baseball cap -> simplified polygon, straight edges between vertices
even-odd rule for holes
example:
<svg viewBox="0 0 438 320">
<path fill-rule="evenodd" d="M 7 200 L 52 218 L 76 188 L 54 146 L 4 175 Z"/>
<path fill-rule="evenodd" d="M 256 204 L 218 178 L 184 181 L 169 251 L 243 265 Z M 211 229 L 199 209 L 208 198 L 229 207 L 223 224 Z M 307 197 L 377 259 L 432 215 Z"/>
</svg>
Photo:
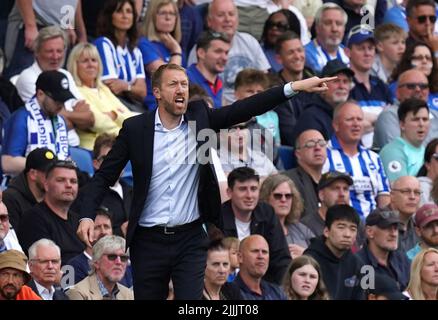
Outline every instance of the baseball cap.
<svg viewBox="0 0 438 320">
<path fill-rule="evenodd" d="M 348 76 L 352 78 L 354 75 L 354 71 L 352 70 L 345 64 L 340 60 L 339 59 L 335 59 L 327 62 L 327 63 L 324 67 L 321 72 L 321 76 L 324 77 L 329 77 L 334 76 L 340 73 L 344 73 Z"/>
<path fill-rule="evenodd" d="M 0 253 L 0 270 L 3 269 L 8 268 L 12 268 L 23 272 L 24 276 L 28 279 L 24 281 L 26 283 L 31 280 L 31 276 L 30 275 L 27 271 L 27 257 L 21 252 L 20 251 L 11 249 Z"/>
<path fill-rule="evenodd" d="M 344 180 L 350 187 L 353 183 L 352 179 L 348 174 L 337 171 L 330 171 L 332 172 L 327 172 L 322 175 L 318 184 L 318 190 L 320 190 L 330 185 L 334 182 L 338 180 Z"/>
<path fill-rule="evenodd" d="M 353 27 L 350 31 L 348 35 L 347 47 L 351 47 L 352 44 L 359 44 L 365 42 L 363 41 L 371 40 L 375 42 L 374 34 L 372 30 L 368 25 L 364 24 L 360 24 Z"/>
<path fill-rule="evenodd" d="M 408 300 L 409 298 L 401 293 L 399 287 L 394 279 L 386 275 L 376 273 L 374 280 L 374 289 L 368 289 L 368 292 L 376 295 L 385 296 L 389 300 Z"/>
<path fill-rule="evenodd" d="M 430 204 L 425 204 L 418 209 L 415 215 L 415 222 L 416 226 L 421 228 L 433 221 L 434 221 L 438 220 L 438 207 L 436 204 L 428 203 Z"/>
<path fill-rule="evenodd" d="M 52 71 L 45 71 L 40 74 L 36 82 L 36 89 L 40 89 L 47 95 L 55 101 L 64 103 L 67 100 L 75 98 L 71 92 L 69 88 L 69 82 L 67 77 L 64 73 L 54 70 Z"/>
<path fill-rule="evenodd" d="M 37 148 L 32 151 L 27 155 L 26 160 L 25 168 L 24 172 L 27 173 L 30 169 L 34 169 L 36 170 L 45 172 L 47 167 L 53 162 L 57 160 L 56 156 L 50 149 L 46 148 Z"/>
<path fill-rule="evenodd" d="M 400 220 L 398 211 L 381 209 L 378 208 L 374 210 L 366 217 L 366 225 L 368 226 L 372 226 L 376 225 L 377 227 L 382 228 L 382 229 L 387 228 L 394 224 L 399 224 Z"/>
</svg>

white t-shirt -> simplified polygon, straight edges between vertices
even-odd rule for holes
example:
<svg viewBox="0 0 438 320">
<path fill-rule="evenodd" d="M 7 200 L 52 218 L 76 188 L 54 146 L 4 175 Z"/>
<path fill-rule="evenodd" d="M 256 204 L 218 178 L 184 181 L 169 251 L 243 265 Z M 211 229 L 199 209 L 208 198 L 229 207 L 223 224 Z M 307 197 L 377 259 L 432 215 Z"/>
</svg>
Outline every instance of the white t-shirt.
<svg viewBox="0 0 438 320">
<path fill-rule="evenodd" d="M 249 236 L 250 236 L 250 222 L 243 222 L 236 218 L 235 217 L 235 222 L 238 235 L 238 239 L 241 241 L 245 238 Z"/>
</svg>

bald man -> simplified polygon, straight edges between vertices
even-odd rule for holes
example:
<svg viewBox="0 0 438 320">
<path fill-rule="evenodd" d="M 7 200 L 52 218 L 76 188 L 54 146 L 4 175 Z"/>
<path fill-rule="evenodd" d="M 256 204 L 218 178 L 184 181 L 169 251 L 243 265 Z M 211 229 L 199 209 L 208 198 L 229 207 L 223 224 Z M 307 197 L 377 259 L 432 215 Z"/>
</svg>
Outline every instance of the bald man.
<svg viewBox="0 0 438 320">
<path fill-rule="evenodd" d="M 381 112 L 375 124 L 374 133 L 373 148 L 381 149 L 385 145 L 390 142 L 395 138 L 400 136 L 400 130 L 399 121 L 397 113 L 400 103 L 409 98 L 417 98 L 428 102 L 429 90 L 429 83 L 427 77 L 420 71 L 415 69 L 411 69 L 400 74 L 397 84 L 396 97 L 397 99 L 394 104 Z M 430 109 L 430 125 L 429 132 L 423 143 L 426 146 L 433 138 L 438 136 L 438 111 L 434 109 Z"/>
<path fill-rule="evenodd" d="M 421 193 L 420 182 L 416 177 L 410 176 L 402 176 L 393 182 L 391 186 L 390 199 L 390 209 L 398 211 L 400 216 L 399 235 L 398 245 L 399 249 L 405 252 L 409 250 L 415 246 L 419 239 L 415 231 L 415 227 L 413 219 L 413 215 L 419 207 Z"/>
<path fill-rule="evenodd" d="M 286 296 L 282 288 L 275 284 L 266 281 L 262 279 L 266 272 L 269 266 L 269 245 L 263 236 L 259 235 L 251 235 L 242 240 L 240 244 L 238 256 L 240 266 L 240 270 L 235 280 L 235 282 L 239 287 L 244 300 L 287 300 Z"/>
</svg>

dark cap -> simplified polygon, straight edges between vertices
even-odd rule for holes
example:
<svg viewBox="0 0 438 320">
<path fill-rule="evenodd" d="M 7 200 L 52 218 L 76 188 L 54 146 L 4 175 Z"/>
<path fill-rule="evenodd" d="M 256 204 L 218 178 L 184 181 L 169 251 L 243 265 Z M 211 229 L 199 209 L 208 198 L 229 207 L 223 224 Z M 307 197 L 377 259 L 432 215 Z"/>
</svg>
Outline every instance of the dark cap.
<svg viewBox="0 0 438 320">
<path fill-rule="evenodd" d="M 376 226 L 383 229 L 390 227 L 392 225 L 401 223 L 400 222 L 400 220 L 398 211 L 390 210 L 383 210 L 378 208 L 374 210 L 366 217 L 366 225 L 369 226 Z"/>
<path fill-rule="evenodd" d="M 327 62 L 327 63 L 322 70 L 321 75 L 323 77 L 329 77 L 334 76 L 340 73 L 343 73 L 352 78 L 354 75 L 354 71 L 352 70 L 345 64 L 340 60 L 339 59 L 335 59 Z"/>
<path fill-rule="evenodd" d="M 425 204 L 418 209 L 415 215 L 415 222 L 416 226 L 421 228 L 425 226 L 429 223 L 433 221 L 437 221 L 438 219 L 438 207 L 436 204 L 428 203 L 430 204 Z"/>
<path fill-rule="evenodd" d="M 57 160 L 56 156 L 50 149 L 46 148 L 37 148 L 32 151 L 27 155 L 26 160 L 25 168 L 24 172 L 27 173 L 30 169 L 34 169 L 40 171 L 45 172 L 48 166 L 53 162 Z"/>
<path fill-rule="evenodd" d="M 351 45 L 355 44 L 359 44 L 364 42 L 368 40 L 375 42 L 374 34 L 371 28 L 368 26 L 364 24 L 359 24 L 361 25 L 357 25 L 351 29 L 348 36 L 347 47 L 351 48 Z"/>
<path fill-rule="evenodd" d="M 67 100 L 75 98 L 71 92 L 69 88 L 69 82 L 67 77 L 63 72 L 55 71 L 45 71 L 40 74 L 36 82 L 36 89 L 40 89 L 47 95 L 55 101 L 64 103 Z"/>
<path fill-rule="evenodd" d="M 389 300 L 406 300 L 410 299 L 407 296 L 403 295 L 399 287 L 394 279 L 386 275 L 375 273 L 374 282 L 374 289 L 368 289 L 368 292 L 377 295 L 381 296 L 385 296 Z"/>
<path fill-rule="evenodd" d="M 330 185 L 334 182 L 338 180 L 344 180 L 350 187 L 353 183 L 352 179 L 348 174 L 337 171 L 330 171 L 332 172 L 327 172 L 322 175 L 319 181 L 318 186 L 318 191 Z"/>
</svg>

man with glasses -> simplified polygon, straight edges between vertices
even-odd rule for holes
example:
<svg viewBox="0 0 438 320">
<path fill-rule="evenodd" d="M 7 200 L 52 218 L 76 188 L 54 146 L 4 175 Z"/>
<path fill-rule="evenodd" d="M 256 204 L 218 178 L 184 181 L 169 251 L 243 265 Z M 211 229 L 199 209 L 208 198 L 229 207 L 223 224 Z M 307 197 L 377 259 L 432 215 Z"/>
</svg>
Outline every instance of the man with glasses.
<svg viewBox="0 0 438 320">
<path fill-rule="evenodd" d="M 70 289 L 66 293 L 71 300 L 133 300 L 133 291 L 119 283 L 124 276 L 129 258 L 125 250 L 125 240 L 118 236 L 109 235 L 100 239 L 93 247 L 93 251 L 91 265 L 91 271 L 90 275 Z"/>
<path fill-rule="evenodd" d="M 393 182 L 391 186 L 390 199 L 390 205 L 384 209 L 386 209 L 398 211 L 400 218 L 398 242 L 398 246 L 402 251 L 406 252 L 415 246 L 419 240 L 415 230 L 415 226 L 413 217 L 418 208 L 422 191 L 421 192 L 420 184 L 417 178 L 412 176 L 402 176 Z"/>
<path fill-rule="evenodd" d="M 0 252 L 6 251 L 12 249 L 14 249 L 22 252 L 23 251 L 18 241 L 15 231 L 11 226 L 7 207 L 6 207 L 4 202 L 1 201 L 1 192 L 0 195 Z"/>
<path fill-rule="evenodd" d="M 295 144 L 295 155 L 298 165 L 296 168 L 284 172 L 284 174 L 291 178 L 295 184 L 303 200 L 304 206 L 304 211 L 302 214 L 302 218 L 318 210 L 318 196 L 317 185 L 320 180 L 323 166 L 326 160 L 327 154 L 327 150 L 326 149 L 327 143 L 322 135 L 319 131 L 312 129 L 303 131 L 299 136 Z"/>
<path fill-rule="evenodd" d="M 429 91 L 429 83 L 427 77 L 420 71 L 413 68 L 402 73 L 399 77 L 397 82 L 396 99 L 393 104 L 381 112 L 375 124 L 373 143 L 373 149 L 378 149 L 382 148 L 396 138 L 400 136 L 400 126 L 397 112 L 400 104 L 408 98 L 416 98 L 424 101 L 428 101 Z M 423 143 L 425 145 L 438 135 L 438 111 L 429 107 L 430 119 L 429 131 Z"/>
<path fill-rule="evenodd" d="M 322 175 L 317 186 L 317 195 L 319 202 L 316 210 L 312 211 L 301 219 L 301 222 L 311 229 L 316 236 L 321 236 L 324 230 L 327 212 L 328 209 L 333 206 L 343 204 L 348 205 L 350 201 L 349 189 L 353 182 L 352 178 L 347 174 L 336 171 L 328 172 Z"/>
<path fill-rule="evenodd" d="M 61 252 L 59 247 L 52 240 L 46 239 L 41 239 L 32 244 L 32 245 L 29 249 L 29 267 L 32 279 L 28 284 L 36 294 L 44 300 L 68 300 L 68 298 L 62 290 L 62 289 L 57 286 L 62 275 L 61 266 Z"/>
<path fill-rule="evenodd" d="M 437 19 L 436 12 L 436 3 L 432 0 L 410 0 L 407 4 L 406 9 L 407 21 L 409 28 L 409 36 L 406 42 L 407 46 L 411 45 L 414 41 L 419 42 L 424 42 L 432 48 L 434 52 L 438 52 L 438 36 L 434 35 L 435 24 Z"/>
<path fill-rule="evenodd" d="M 198 39 L 196 49 L 197 63 L 192 65 L 186 70 L 191 84 L 196 84 L 202 87 L 212 99 L 214 103 L 214 108 L 219 108 L 223 105 L 222 101 L 223 83 L 219 74 L 222 74 L 228 60 L 228 54 L 231 45 L 227 35 L 222 33 L 211 31 L 204 31 Z"/>
<path fill-rule="evenodd" d="M 314 22 L 316 35 L 315 39 L 305 46 L 306 54 L 306 66 L 319 73 L 327 63 L 329 60 L 338 59 L 348 66 L 349 60 L 344 51 L 344 47 L 341 43 L 343 39 L 345 31 L 345 27 L 348 19 L 346 12 L 337 4 L 329 2 L 322 5 L 316 13 Z"/>
<path fill-rule="evenodd" d="M 393 181 L 402 176 L 416 176 L 421 167 L 423 166 L 425 149 L 424 142 L 428 134 L 430 121 L 429 116 L 429 109 L 426 102 L 417 98 L 408 99 L 401 103 L 398 109 L 398 114 L 400 126 L 401 136 L 396 138 L 390 143 L 386 145 L 380 152 L 380 156 L 382 160 L 388 179 Z"/>
<path fill-rule="evenodd" d="M 366 219 L 366 224 L 365 231 L 367 240 L 362 249 L 357 254 L 364 264 L 372 266 L 376 275 L 384 275 L 388 276 L 396 281 L 401 292 L 405 290 L 409 281 L 410 275 L 410 265 L 405 252 L 398 250 L 398 229 L 400 221 L 398 212 L 389 210 L 375 209 Z"/>
<path fill-rule="evenodd" d="M 70 210 L 70 206 L 76 198 L 78 189 L 77 167 L 72 161 L 58 161 L 54 162 L 47 168 L 45 181 L 44 183 L 45 193 L 43 201 L 24 213 L 20 223 L 20 228 L 18 233 L 18 237 L 23 249 L 27 251 L 34 242 L 42 238 L 52 239 L 61 249 L 61 257 L 63 265 L 71 258 L 77 255 L 83 251 L 84 245 L 76 235 L 76 230 L 79 225 L 79 216 Z"/>
<path fill-rule="evenodd" d="M 228 176 L 228 187 L 227 192 L 230 199 L 222 205 L 221 212 L 223 219 L 223 232 L 225 237 L 236 237 L 242 240 L 247 237 L 254 234 L 258 234 L 264 237 L 269 245 L 269 267 L 263 279 L 280 285 L 291 258 L 284 234 L 278 218 L 270 205 L 259 201 L 259 177 L 253 169 L 248 167 L 242 167 L 233 170 Z"/>
</svg>

